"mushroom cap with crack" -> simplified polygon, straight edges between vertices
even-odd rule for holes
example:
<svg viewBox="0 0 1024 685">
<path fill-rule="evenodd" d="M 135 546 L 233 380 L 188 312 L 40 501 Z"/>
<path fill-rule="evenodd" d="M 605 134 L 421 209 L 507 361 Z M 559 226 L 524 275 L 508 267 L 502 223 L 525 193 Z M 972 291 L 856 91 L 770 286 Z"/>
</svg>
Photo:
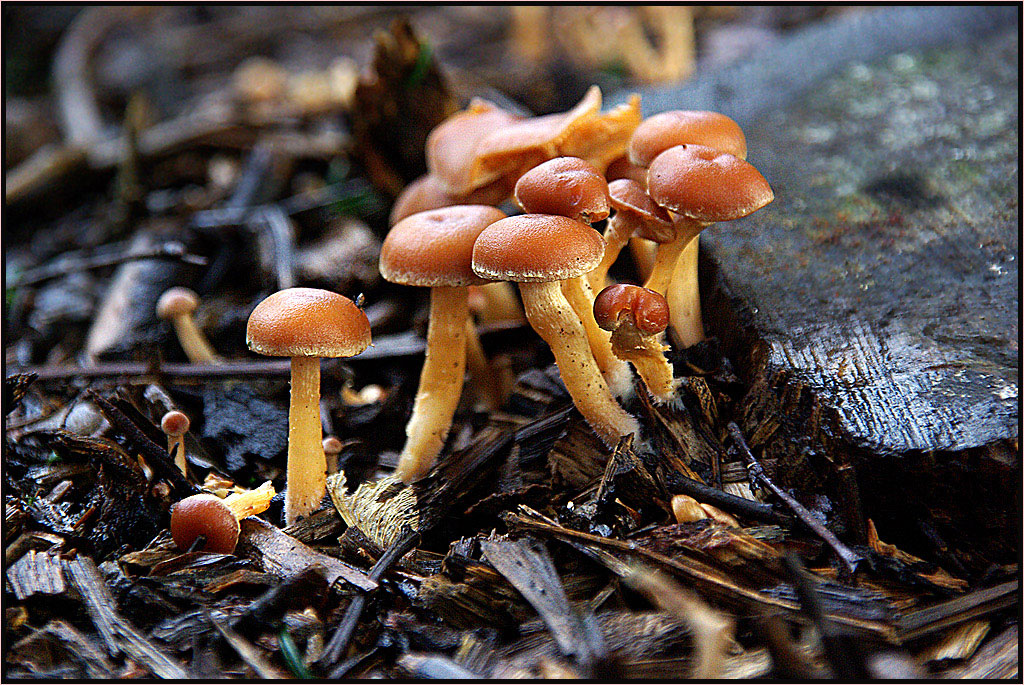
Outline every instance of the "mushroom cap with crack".
<svg viewBox="0 0 1024 685">
<path fill-rule="evenodd" d="M 566 280 L 592 271 L 601 261 L 604 251 L 604 241 L 599 233 L 587 225 L 562 216 L 535 214 L 524 214 L 503 219 L 488 226 L 478 237 L 473 249 L 473 270 L 483 278 L 519 282 L 546 282 Z"/>
<path fill-rule="evenodd" d="M 252 351 L 265 355 L 284 357 L 352 357 L 363 351 L 371 342 L 370 325 L 365 313 L 350 300 L 342 295 L 319 289 L 299 287 L 281 290 L 264 299 L 252 312 L 247 323 L 247 344 Z"/>
<path fill-rule="evenodd" d="M 636 285 L 626 284 L 615 284 L 604 289 L 596 296 L 593 307 L 595 319 L 599 326 L 606 330 L 615 330 L 626 318 L 642 335 L 652 335 L 665 331 L 669 322 L 669 309 L 666 299 L 657 292 Z"/>
<path fill-rule="evenodd" d="M 744 134 L 736 122 L 724 115 L 716 112 L 700 111 L 673 110 L 654 115 L 641 123 L 633 133 L 629 143 L 628 155 L 631 162 L 644 167 L 649 166 L 658 155 L 671 147 L 683 144 L 693 144 L 702 145 L 731 154 L 744 160 L 746 156 L 746 142 Z"/>
<path fill-rule="evenodd" d="M 648 171 L 648 191 L 654 202 L 672 212 L 702 223 L 709 223 L 732 220 L 746 216 L 771 202 L 775 197 L 768 183 L 753 165 L 733 155 L 700 145 L 679 145 L 667 150 L 654 159 Z"/>
<path fill-rule="evenodd" d="M 206 540 L 202 548 L 203 551 L 225 554 L 233 553 L 238 540 L 240 529 L 239 521 L 224 501 L 212 494 L 196 494 L 181 500 L 171 507 L 170 530 L 176 545 L 181 551 L 187 551 L 201 534 Z"/>
<path fill-rule="evenodd" d="M 637 217 L 640 221 L 639 236 L 660 243 L 667 243 L 675 239 L 676 233 L 668 213 L 654 202 L 644 190 L 642 185 L 628 178 L 613 180 L 608 184 L 610 204 L 618 213 L 628 214 Z"/>
<path fill-rule="evenodd" d="M 515 187 L 515 200 L 526 213 L 559 215 L 590 224 L 605 219 L 609 215 L 608 194 L 608 185 L 601 173 L 589 163 L 577 157 L 557 157 L 535 167 L 520 177 Z"/>
<path fill-rule="evenodd" d="M 176 410 L 171 410 L 164 414 L 161 421 L 161 428 L 163 432 L 172 437 L 178 437 L 185 434 L 189 430 L 190 424 L 190 420 L 183 412 Z"/>
<path fill-rule="evenodd" d="M 199 302 L 198 295 L 190 289 L 182 287 L 172 287 L 163 293 L 158 300 L 155 311 L 160 319 L 169 319 L 179 315 L 188 315 L 195 311 Z"/>
<path fill-rule="evenodd" d="M 506 217 L 501 210 L 485 205 L 457 205 L 413 214 L 397 223 L 389 232 L 382 245 L 379 263 L 380 272 L 386 280 L 404 285 L 428 287 L 453 287 L 485 283 L 484 279 L 475 274 L 472 268 L 473 245 L 482 231 L 489 225 Z"/>
</svg>

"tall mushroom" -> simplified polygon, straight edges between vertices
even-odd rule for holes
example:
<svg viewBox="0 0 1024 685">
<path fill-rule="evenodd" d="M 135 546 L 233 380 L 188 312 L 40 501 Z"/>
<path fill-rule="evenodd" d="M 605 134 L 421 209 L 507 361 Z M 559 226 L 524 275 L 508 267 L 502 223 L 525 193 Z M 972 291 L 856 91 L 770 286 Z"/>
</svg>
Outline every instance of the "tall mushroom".
<svg viewBox="0 0 1024 685">
<path fill-rule="evenodd" d="M 285 518 L 288 525 L 317 508 L 325 492 L 326 461 L 322 444 L 322 427 L 320 415 L 320 358 L 351 357 L 363 351 L 371 342 L 369 322 L 364 312 L 345 296 L 323 290 L 310 288 L 291 288 L 271 294 L 252 311 L 247 324 L 247 344 L 252 351 L 265 355 L 291 358 L 291 383 L 285 507 Z"/>
<path fill-rule="evenodd" d="M 609 213 L 608 185 L 603 176 L 588 162 L 574 157 L 558 157 L 541 164 L 521 176 L 515 187 L 515 200 L 526 213 L 563 216 L 590 225 L 607 217 Z M 628 394 L 632 386 L 628 365 L 613 354 L 608 333 L 599 327 L 593 315 L 594 293 L 585 275 L 562 280 L 562 293 L 583 324 L 592 353 L 601 372 L 614 395 L 621 396 Z"/>
<path fill-rule="evenodd" d="M 687 246 L 707 226 L 715 222 L 732 220 L 746 216 L 771 202 L 775 197 L 768 183 L 755 167 L 734 155 L 699 145 L 678 145 L 667 150 L 654 159 L 648 171 L 648 192 L 656 203 L 670 212 L 677 235 L 677 245 Z M 672 282 L 672 294 L 667 297 L 670 307 L 670 320 L 683 346 L 690 346 L 704 339 L 695 259 Z"/>
<path fill-rule="evenodd" d="M 168 451 L 173 457 L 175 463 L 183 474 L 187 477 L 187 461 L 185 453 L 184 436 L 188 431 L 190 426 L 190 421 L 187 415 L 178 410 L 172 410 L 165 413 L 161 420 L 161 429 L 168 437 Z"/>
<path fill-rule="evenodd" d="M 466 362 L 467 334 L 475 334 L 475 329 L 468 323 L 467 286 L 486 282 L 472 270 L 473 243 L 486 226 L 505 217 L 504 213 L 493 207 L 481 205 L 460 205 L 415 214 L 400 221 L 389 231 L 382 246 L 379 265 L 382 276 L 387 280 L 398 284 L 431 288 L 430 313 L 425 359 L 411 417 L 406 427 L 407 440 L 400 457 L 396 475 L 407 483 L 423 477 L 434 463 L 443 448 L 461 393 Z M 490 377 L 476 382 L 494 382 Z"/>
<path fill-rule="evenodd" d="M 669 309 L 665 298 L 653 291 L 630 284 L 617 284 L 601 290 L 594 303 L 594 315 L 598 323 L 603 329 L 611 331 L 612 350 L 617 357 L 632 363 L 652 396 L 659 402 L 667 402 L 675 397 L 676 385 L 673 375 L 673 370 L 664 353 L 667 348 L 660 339 L 669 322 Z"/>
<path fill-rule="evenodd" d="M 198 295 L 190 289 L 182 287 L 173 287 L 164 292 L 158 300 L 156 307 L 157 316 L 162 319 L 171 321 L 181 345 L 191 363 L 218 363 L 220 360 L 194 321 L 193 314 L 199 303 Z"/>
<path fill-rule="evenodd" d="M 480 277 L 518 282 L 528 321 L 551 349 L 563 380 L 578 409 L 603 442 L 610 447 L 615 445 L 622 435 L 639 434 L 639 423 L 618 405 L 597 366 L 588 344 L 582 323 L 562 294 L 560 282 L 587 273 L 600 262 L 603 251 L 603 241 L 599 233 L 586 225 L 562 216 L 527 214 L 503 219 L 487 227 L 479 236 L 473 249 L 473 269 Z"/>
</svg>

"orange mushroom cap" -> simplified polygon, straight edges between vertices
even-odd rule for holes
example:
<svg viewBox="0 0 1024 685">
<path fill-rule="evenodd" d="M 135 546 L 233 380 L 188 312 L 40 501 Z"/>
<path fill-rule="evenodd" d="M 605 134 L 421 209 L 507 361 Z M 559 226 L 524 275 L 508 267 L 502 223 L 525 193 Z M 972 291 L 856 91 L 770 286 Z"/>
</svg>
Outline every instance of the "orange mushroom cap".
<svg viewBox="0 0 1024 685">
<path fill-rule="evenodd" d="M 737 122 L 718 112 L 673 110 L 657 114 L 647 119 L 636 128 L 629 142 L 628 155 L 631 162 L 640 166 L 648 167 L 658 155 L 671 147 L 684 144 L 703 145 L 745 159 L 747 150 L 745 137 Z"/>
<path fill-rule="evenodd" d="M 156 312 L 160 319 L 169 319 L 179 315 L 193 313 L 197 307 L 199 302 L 198 295 L 190 289 L 182 287 L 172 287 L 163 293 L 157 301 Z"/>
<path fill-rule="evenodd" d="M 655 203 L 675 213 L 702 223 L 709 223 L 732 220 L 746 216 L 771 202 L 775 197 L 768 183 L 754 166 L 733 155 L 700 145 L 678 145 L 660 154 L 651 164 L 648 174 L 648 192 Z"/>
<path fill-rule="evenodd" d="M 189 429 L 190 425 L 190 421 L 187 415 L 180 411 L 176 410 L 171 410 L 164 414 L 161 421 L 161 428 L 164 433 L 172 437 L 179 437 L 185 434 Z"/>
<path fill-rule="evenodd" d="M 664 297 L 656 292 L 639 286 L 628 284 L 617 284 L 606 288 L 599 293 L 594 302 L 594 315 L 599 327 L 610 331 L 627 322 L 634 326 L 642 335 L 652 335 L 665 331 L 669 322 L 669 307 Z"/>
<path fill-rule="evenodd" d="M 608 183 L 610 203 L 617 213 L 629 214 L 640 220 L 639 236 L 660 243 L 667 243 L 675 239 L 676 233 L 668 213 L 651 199 L 640 184 L 630 179 L 619 179 Z"/>
<path fill-rule="evenodd" d="M 546 282 L 566 280 L 591 271 L 600 263 L 604 252 L 604 242 L 601 235 L 587 225 L 562 216 L 535 214 L 524 214 L 503 219 L 492 224 L 481 232 L 473 248 L 473 271 L 484 278 L 517 282 Z"/>
<path fill-rule="evenodd" d="M 458 205 L 419 213 L 401 220 L 390 230 L 383 243 L 380 256 L 380 272 L 386 280 L 405 285 L 430 287 L 447 286 L 462 286 L 485 283 L 485 279 L 475 274 L 472 268 L 473 245 L 479 235 L 488 225 L 505 218 L 505 214 L 496 208 L 484 205 Z"/>
<path fill-rule="evenodd" d="M 224 501 L 212 494 L 197 494 L 186 498 L 174 504 L 171 509 L 170 530 L 176 545 L 181 551 L 187 551 L 201 534 L 206 540 L 202 548 L 203 551 L 225 554 L 233 553 L 238 540 L 240 529 L 239 521 Z"/>
<path fill-rule="evenodd" d="M 247 344 L 251 350 L 264 355 L 286 357 L 348 357 L 358 355 L 371 343 L 370 325 L 365 313 L 346 297 L 329 291 L 310 288 L 291 288 L 274 293 L 261 302 L 252 312 L 247 323 Z"/>
<path fill-rule="evenodd" d="M 498 130 L 503 130 L 524 118 L 508 112 L 485 100 L 474 99 L 466 110 L 457 113 L 448 118 L 431 131 L 426 142 L 426 162 L 430 174 L 439 180 L 448 192 L 454 195 L 465 195 L 475 188 L 485 185 L 500 176 L 500 172 L 492 174 L 488 177 L 481 177 L 474 165 L 478 155 L 478 147 L 483 139 Z"/>
<path fill-rule="evenodd" d="M 389 225 L 393 226 L 403 219 L 419 212 L 462 204 L 497 205 L 506 199 L 512 192 L 506 179 L 499 179 L 492 183 L 470 191 L 468 195 L 460 196 L 449 193 L 444 183 L 434 176 L 427 174 L 415 180 L 405 187 L 396 199 L 389 217 Z"/>
<path fill-rule="evenodd" d="M 519 179 L 515 187 L 515 200 L 526 213 L 559 215 L 589 224 L 602 220 L 609 215 L 608 185 L 603 176 L 590 163 L 575 157 L 559 157 L 543 163 L 530 170 Z"/>
</svg>

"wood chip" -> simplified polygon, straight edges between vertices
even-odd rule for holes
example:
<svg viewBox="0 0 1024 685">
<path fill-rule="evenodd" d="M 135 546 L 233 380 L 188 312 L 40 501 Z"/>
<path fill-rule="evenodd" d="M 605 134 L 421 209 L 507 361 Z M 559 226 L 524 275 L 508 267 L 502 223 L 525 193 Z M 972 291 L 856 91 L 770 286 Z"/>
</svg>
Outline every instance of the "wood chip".
<svg viewBox="0 0 1024 685">
<path fill-rule="evenodd" d="M 23 600 L 37 593 L 52 595 L 61 594 L 65 591 L 65 582 L 60 558 L 45 552 L 39 552 L 35 550 L 30 550 L 7 569 L 6 576 L 18 600 Z"/>
<path fill-rule="evenodd" d="M 300 573 L 310 566 L 317 564 L 323 568 L 325 577 L 331 584 L 340 579 L 366 592 L 377 587 L 377 583 L 361 571 L 339 560 L 314 550 L 261 519 L 249 518 L 240 522 L 241 530 L 237 553 L 254 557 L 267 571 L 287 578 Z"/>
</svg>

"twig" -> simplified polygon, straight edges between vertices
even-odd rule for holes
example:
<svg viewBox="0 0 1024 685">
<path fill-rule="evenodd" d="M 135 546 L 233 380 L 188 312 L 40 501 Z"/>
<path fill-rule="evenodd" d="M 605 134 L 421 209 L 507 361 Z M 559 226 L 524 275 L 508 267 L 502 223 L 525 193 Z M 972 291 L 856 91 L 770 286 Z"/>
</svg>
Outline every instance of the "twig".
<svg viewBox="0 0 1024 685">
<path fill-rule="evenodd" d="M 666 487 L 673 494 L 683 494 L 691 496 L 700 501 L 709 503 L 731 513 L 735 513 L 747 518 L 778 524 L 785 524 L 793 522 L 790 517 L 777 511 L 771 505 L 742 498 L 693 480 L 675 471 L 669 471 L 665 477 Z"/>
<path fill-rule="evenodd" d="M 149 439 L 129 418 L 110 402 L 93 390 L 88 390 L 87 395 L 100 409 L 113 426 L 119 430 L 133 447 L 140 452 L 150 466 L 163 478 L 169 481 L 178 496 L 182 497 L 198 493 L 199 488 L 187 480 L 169 456 L 166 450 Z"/>
<path fill-rule="evenodd" d="M 290 220 L 278 204 L 271 204 L 264 207 L 258 214 L 261 223 L 267 227 L 274 247 L 274 265 L 278 289 L 291 288 L 295 282 L 293 266 L 293 230 Z"/>
<path fill-rule="evenodd" d="M 321 669 L 339 661 L 346 651 L 368 600 L 368 594 L 361 594 L 353 597 L 337 629 L 326 645 L 322 654 L 316 663 Z M 390 567 L 416 546 L 420 537 L 418 532 L 406 526 L 398 537 L 378 560 L 366 575 L 374 581 L 380 580 Z M 332 672 L 328 678 L 335 679 L 341 676 Z"/>
<path fill-rule="evenodd" d="M 730 421 L 727 426 L 731 437 L 748 464 L 748 470 L 752 480 L 761 482 L 790 508 L 801 522 L 826 542 L 833 550 L 842 562 L 848 575 L 852 576 L 856 571 L 859 564 L 864 558 L 854 552 L 844 544 L 803 506 L 797 500 L 777 486 L 768 478 L 760 464 L 753 455 L 748 447 L 740 429 L 735 422 Z"/>
<path fill-rule="evenodd" d="M 789 573 L 803 609 L 811 619 L 820 635 L 826 658 L 833 672 L 833 676 L 843 681 L 864 680 L 868 678 L 868 670 L 861 655 L 837 630 L 833 622 L 825 615 L 821 601 L 816 590 L 795 554 L 789 553 L 784 558 L 784 564 Z"/>
<path fill-rule="evenodd" d="M 79 254 L 63 255 L 54 261 L 21 273 L 13 283 L 12 287 L 32 285 L 61 276 L 70 272 L 84 271 L 118 265 L 127 262 L 148 259 L 171 259 L 198 266 L 205 266 L 207 262 L 205 257 L 187 253 L 185 244 L 175 241 L 168 241 L 156 248 L 134 253 L 104 254 L 86 257 Z"/>
</svg>

